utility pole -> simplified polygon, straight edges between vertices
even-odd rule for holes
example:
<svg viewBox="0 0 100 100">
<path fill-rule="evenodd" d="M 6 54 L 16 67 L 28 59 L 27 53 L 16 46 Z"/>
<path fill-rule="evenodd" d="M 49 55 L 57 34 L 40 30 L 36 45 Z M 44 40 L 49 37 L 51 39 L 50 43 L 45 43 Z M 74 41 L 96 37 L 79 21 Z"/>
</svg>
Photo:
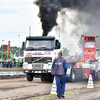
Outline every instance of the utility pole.
<svg viewBox="0 0 100 100">
<path fill-rule="evenodd" d="M 59 28 L 59 38 L 60 36 L 60 26 Z"/>
<path fill-rule="evenodd" d="M 4 51 L 3 44 L 4 40 L 2 40 L 2 58 L 3 60 Z"/>
<path fill-rule="evenodd" d="M 29 26 L 29 36 L 31 36 L 31 26 Z"/>
</svg>

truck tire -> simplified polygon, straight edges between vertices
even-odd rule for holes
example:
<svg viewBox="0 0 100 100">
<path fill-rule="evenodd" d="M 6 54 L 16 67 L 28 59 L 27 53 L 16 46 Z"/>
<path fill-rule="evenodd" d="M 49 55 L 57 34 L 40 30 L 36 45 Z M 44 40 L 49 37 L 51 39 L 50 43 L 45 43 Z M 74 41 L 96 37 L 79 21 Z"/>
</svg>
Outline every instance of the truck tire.
<svg viewBox="0 0 100 100">
<path fill-rule="evenodd" d="M 51 81 L 51 78 L 46 78 L 42 77 L 41 80 L 42 81 Z"/>
<path fill-rule="evenodd" d="M 46 76 L 42 75 L 41 76 L 41 81 L 47 81 L 48 79 Z"/>
<path fill-rule="evenodd" d="M 46 81 L 46 78 L 42 77 L 41 76 L 41 81 Z"/>
<path fill-rule="evenodd" d="M 41 76 L 41 81 L 48 81 L 53 82 L 53 80 L 54 76 L 44 77 L 46 76 Z"/>
<path fill-rule="evenodd" d="M 94 80 L 96 80 L 96 81 L 100 80 L 99 78 L 100 72 L 96 72 L 95 75 Z"/>
<path fill-rule="evenodd" d="M 27 81 L 33 81 L 33 75 L 31 73 L 27 73 L 26 77 L 27 75 Z"/>
<path fill-rule="evenodd" d="M 76 75 L 74 71 L 72 71 L 71 74 L 70 80 L 71 82 L 75 82 L 76 80 Z"/>
</svg>

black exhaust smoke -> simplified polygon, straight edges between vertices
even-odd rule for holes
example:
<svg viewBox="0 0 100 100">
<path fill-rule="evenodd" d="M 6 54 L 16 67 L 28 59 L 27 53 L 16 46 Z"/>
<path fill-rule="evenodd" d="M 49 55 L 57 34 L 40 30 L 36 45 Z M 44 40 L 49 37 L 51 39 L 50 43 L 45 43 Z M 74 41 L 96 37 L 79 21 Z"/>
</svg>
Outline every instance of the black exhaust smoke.
<svg viewBox="0 0 100 100">
<path fill-rule="evenodd" d="M 58 12 L 63 8 L 68 8 L 75 9 L 79 8 L 79 10 L 83 8 L 85 7 L 83 6 L 88 6 L 86 5 L 90 3 L 90 5 L 95 2 L 99 2 L 99 0 L 37 0 L 34 2 L 39 8 L 39 12 L 38 16 L 39 16 L 42 23 L 42 26 L 43 32 L 42 36 L 47 36 L 50 31 L 51 31 L 53 27 L 57 25 L 56 18 L 57 20 Z"/>
<path fill-rule="evenodd" d="M 60 9 L 61 5 L 59 1 L 57 0 L 39 0 L 35 1 L 35 4 L 39 6 L 39 12 L 38 16 L 39 16 L 42 23 L 42 26 L 43 32 L 42 36 L 47 36 L 48 35 L 48 31 L 49 33 L 53 27 L 57 25 L 56 19 L 57 17 L 57 13 Z"/>
</svg>

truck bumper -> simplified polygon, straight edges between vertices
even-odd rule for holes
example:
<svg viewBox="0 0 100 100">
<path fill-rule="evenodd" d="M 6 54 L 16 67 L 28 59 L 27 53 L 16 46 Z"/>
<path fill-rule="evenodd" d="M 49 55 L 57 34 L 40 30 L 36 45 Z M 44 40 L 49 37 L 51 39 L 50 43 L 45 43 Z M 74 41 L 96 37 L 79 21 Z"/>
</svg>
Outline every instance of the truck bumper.
<svg viewBox="0 0 100 100">
<path fill-rule="evenodd" d="M 51 70 L 34 70 L 28 69 L 24 69 L 23 72 L 26 73 L 31 73 L 38 74 L 41 73 L 39 74 L 44 73 L 51 73 Z"/>
</svg>

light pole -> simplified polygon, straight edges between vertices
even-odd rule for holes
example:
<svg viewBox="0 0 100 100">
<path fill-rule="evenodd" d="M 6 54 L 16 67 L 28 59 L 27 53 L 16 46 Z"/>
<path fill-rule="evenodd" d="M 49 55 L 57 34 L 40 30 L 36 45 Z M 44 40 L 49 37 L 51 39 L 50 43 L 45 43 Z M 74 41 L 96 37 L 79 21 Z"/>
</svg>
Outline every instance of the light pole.
<svg viewBox="0 0 100 100">
<path fill-rule="evenodd" d="M 3 44 L 4 40 L 2 40 L 2 58 L 3 60 L 4 51 Z"/>
<path fill-rule="evenodd" d="M 19 37 L 19 57 L 20 55 L 20 35 L 18 35 Z"/>
<path fill-rule="evenodd" d="M 59 28 L 59 38 L 60 36 L 60 26 Z"/>
<path fill-rule="evenodd" d="M 29 26 L 29 36 L 31 36 L 31 26 Z"/>
</svg>

